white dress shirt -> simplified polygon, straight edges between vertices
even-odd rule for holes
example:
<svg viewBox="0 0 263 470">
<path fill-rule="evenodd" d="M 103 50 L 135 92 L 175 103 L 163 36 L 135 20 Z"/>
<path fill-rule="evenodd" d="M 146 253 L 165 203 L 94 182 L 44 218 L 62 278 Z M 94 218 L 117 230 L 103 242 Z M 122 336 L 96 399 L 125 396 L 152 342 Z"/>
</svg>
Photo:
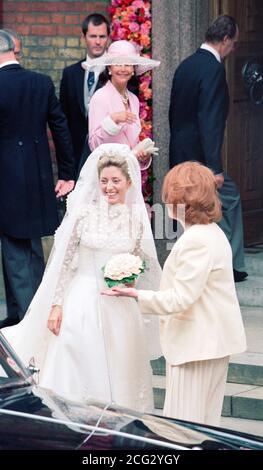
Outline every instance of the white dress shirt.
<svg viewBox="0 0 263 470">
<path fill-rule="evenodd" d="M 1 68 L 8 65 L 17 64 L 19 65 L 19 62 L 15 60 L 10 60 L 5 62 L 1 64 L 0 63 L 0 68 Z"/>
<path fill-rule="evenodd" d="M 221 59 L 219 53 L 211 46 L 206 43 L 203 43 L 200 47 L 200 48 L 208 51 L 212 53 L 219 62 L 221 63 Z"/>
<path fill-rule="evenodd" d="M 84 98 L 85 112 L 86 116 L 88 115 L 89 107 L 89 103 L 91 98 L 95 91 L 99 77 L 100 73 L 105 69 L 105 66 L 92 66 L 85 70 L 84 81 Z M 88 75 L 90 71 L 94 71 L 95 77 L 94 83 L 91 89 L 89 90 L 87 85 Z M 87 60 L 89 58 L 88 54 L 87 56 Z"/>
</svg>

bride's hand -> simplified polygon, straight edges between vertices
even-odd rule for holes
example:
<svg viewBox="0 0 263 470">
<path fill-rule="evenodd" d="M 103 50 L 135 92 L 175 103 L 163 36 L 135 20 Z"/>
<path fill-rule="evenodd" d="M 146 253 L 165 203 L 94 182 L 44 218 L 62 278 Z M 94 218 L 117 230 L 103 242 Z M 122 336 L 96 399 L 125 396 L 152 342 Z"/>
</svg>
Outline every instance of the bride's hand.
<svg viewBox="0 0 263 470">
<path fill-rule="evenodd" d="M 47 324 L 48 329 L 53 333 L 53 334 L 58 335 L 60 330 L 62 319 L 62 306 L 58 305 L 53 305 L 50 312 Z"/>
<path fill-rule="evenodd" d="M 117 297 L 122 296 L 129 297 L 137 299 L 138 297 L 138 292 L 135 288 L 131 287 L 125 287 L 127 288 L 119 287 L 113 287 L 112 289 L 108 289 L 101 292 L 102 295 L 112 296 L 116 296 Z"/>
</svg>

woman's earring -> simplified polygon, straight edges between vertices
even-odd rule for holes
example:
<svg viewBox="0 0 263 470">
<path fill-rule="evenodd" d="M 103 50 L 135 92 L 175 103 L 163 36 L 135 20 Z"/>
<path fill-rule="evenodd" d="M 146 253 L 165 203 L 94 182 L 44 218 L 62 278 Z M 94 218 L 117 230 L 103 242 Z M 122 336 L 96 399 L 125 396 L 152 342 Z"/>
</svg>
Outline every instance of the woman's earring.
<svg viewBox="0 0 263 470">
<path fill-rule="evenodd" d="M 112 74 L 110 70 L 109 73 L 110 76 Z"/>
</svg>

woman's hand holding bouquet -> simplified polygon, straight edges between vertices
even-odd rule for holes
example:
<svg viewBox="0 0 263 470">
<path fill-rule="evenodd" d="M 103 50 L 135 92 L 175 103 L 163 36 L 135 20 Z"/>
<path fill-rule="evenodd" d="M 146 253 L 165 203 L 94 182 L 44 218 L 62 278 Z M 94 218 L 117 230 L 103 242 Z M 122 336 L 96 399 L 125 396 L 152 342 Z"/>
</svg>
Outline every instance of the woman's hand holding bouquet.
<svg viewBox="0 0 263 470">
<path fill-rule="evenodd" d="M 135 281 L 141 273 L 143 273 L 145 269 L 145 262 L 138 256 L 133 255 L 129 253 L 125 253 L 123 254 L 115 255 L 109 260 L 103 269 L 105 281 L 110 290 L 106 290 L 102 292 L 103 295 L 116 296 L 123 295 L 137 298 L 137 291 L 133 288 Z"/>
</svg>

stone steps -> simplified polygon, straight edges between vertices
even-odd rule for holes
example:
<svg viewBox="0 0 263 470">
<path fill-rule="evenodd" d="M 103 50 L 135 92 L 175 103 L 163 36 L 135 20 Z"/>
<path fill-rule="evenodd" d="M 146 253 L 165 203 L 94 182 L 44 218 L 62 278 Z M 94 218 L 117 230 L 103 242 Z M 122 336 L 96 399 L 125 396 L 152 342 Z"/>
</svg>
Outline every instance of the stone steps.
<svg viewBox="0 0 263 470">
<path fill-rule="evenodd" d="M 263 420 L 263 386 L 258 386 L 243 384 L 227 383 L 223 406 L 222 415 L 223 417 L 240 418 L 254 420 Z M 155 409 L 159 410 L 163 408 L 165 393 L 165 376 L 155 376 L 153 377 L 154 401 Z"/>
<path fill-rule="evenodd" d="M 246 248 L 245 251 L 245 262 L 246 268 L 248 273 L 252 275 L 254 274 L 256 275 L 263 276 L 263 247 L 257 246 L 259 247 L 250 248 Z"/>
<path fill-rule="evenodd" d="M 259 246 L 252 248 L 246 248 L 245 253 L 245 261 L 246 269 L 248 273 L 248 278 L 244 282 L 236 283 L 236 287 L 237 293 L 239 299 L 240 305 L 244 306 L 248 306 L 263 307 L 263 246 Z"/>
<path fill-rule="evenodd" d="M 227 382 L 231 383 L 235 383 L 252 385 L 263 386 L 263 364 L 262 366 L 263 358 L 263 354 L 249 353 L 250 352 L 238 355 L 237 355 L 230 360 L 228 372 Z"/>
<path fill-rule="evenodd" d="M 246 419 L 239 418 L 225 417 L 221 417 L 221 419 L 220 426 L 229 429 L 257 436 L 263 436 L 263 426 L 261 421 Z"/>
<path fill-rule="evenodd" d="M 248 385 L 263 386 L 263 354 L 245 353 L 247 354 L 237 355 L 230 360 L 228 372 L 227 382 L 230 383 L 246 384 Z M 153 373 L 156 376 L 165 377 L 165 361 L 163 357 L 155 361 L 152 361 L 152 365 Z"/>
<path fill-rule="evenodd" d="M 236 284 L 236 290 L 240 305 L 244 306 L 263 307 L 263 277 L 259 275 L 252 273 L 253 274 L 247 273 L 249 274 L 248 278 L 244 281 Z"/>
<path fill-rule="evenodd" d="M 263 358 L 262 354 L 250 354 L 249 353 L 242 355 L 237 355 L 235 360 L 231 359 L 229 366 L 227 380 L 228 383 L 234 383 L 252 385 L 259 386 L 263 386 L 263 368 L 262 364 Z M 155 361 L 152 361 L 153 374 L 161 377 L 165 377 L 165 361 L 163 357 Z"/>
</svg>

